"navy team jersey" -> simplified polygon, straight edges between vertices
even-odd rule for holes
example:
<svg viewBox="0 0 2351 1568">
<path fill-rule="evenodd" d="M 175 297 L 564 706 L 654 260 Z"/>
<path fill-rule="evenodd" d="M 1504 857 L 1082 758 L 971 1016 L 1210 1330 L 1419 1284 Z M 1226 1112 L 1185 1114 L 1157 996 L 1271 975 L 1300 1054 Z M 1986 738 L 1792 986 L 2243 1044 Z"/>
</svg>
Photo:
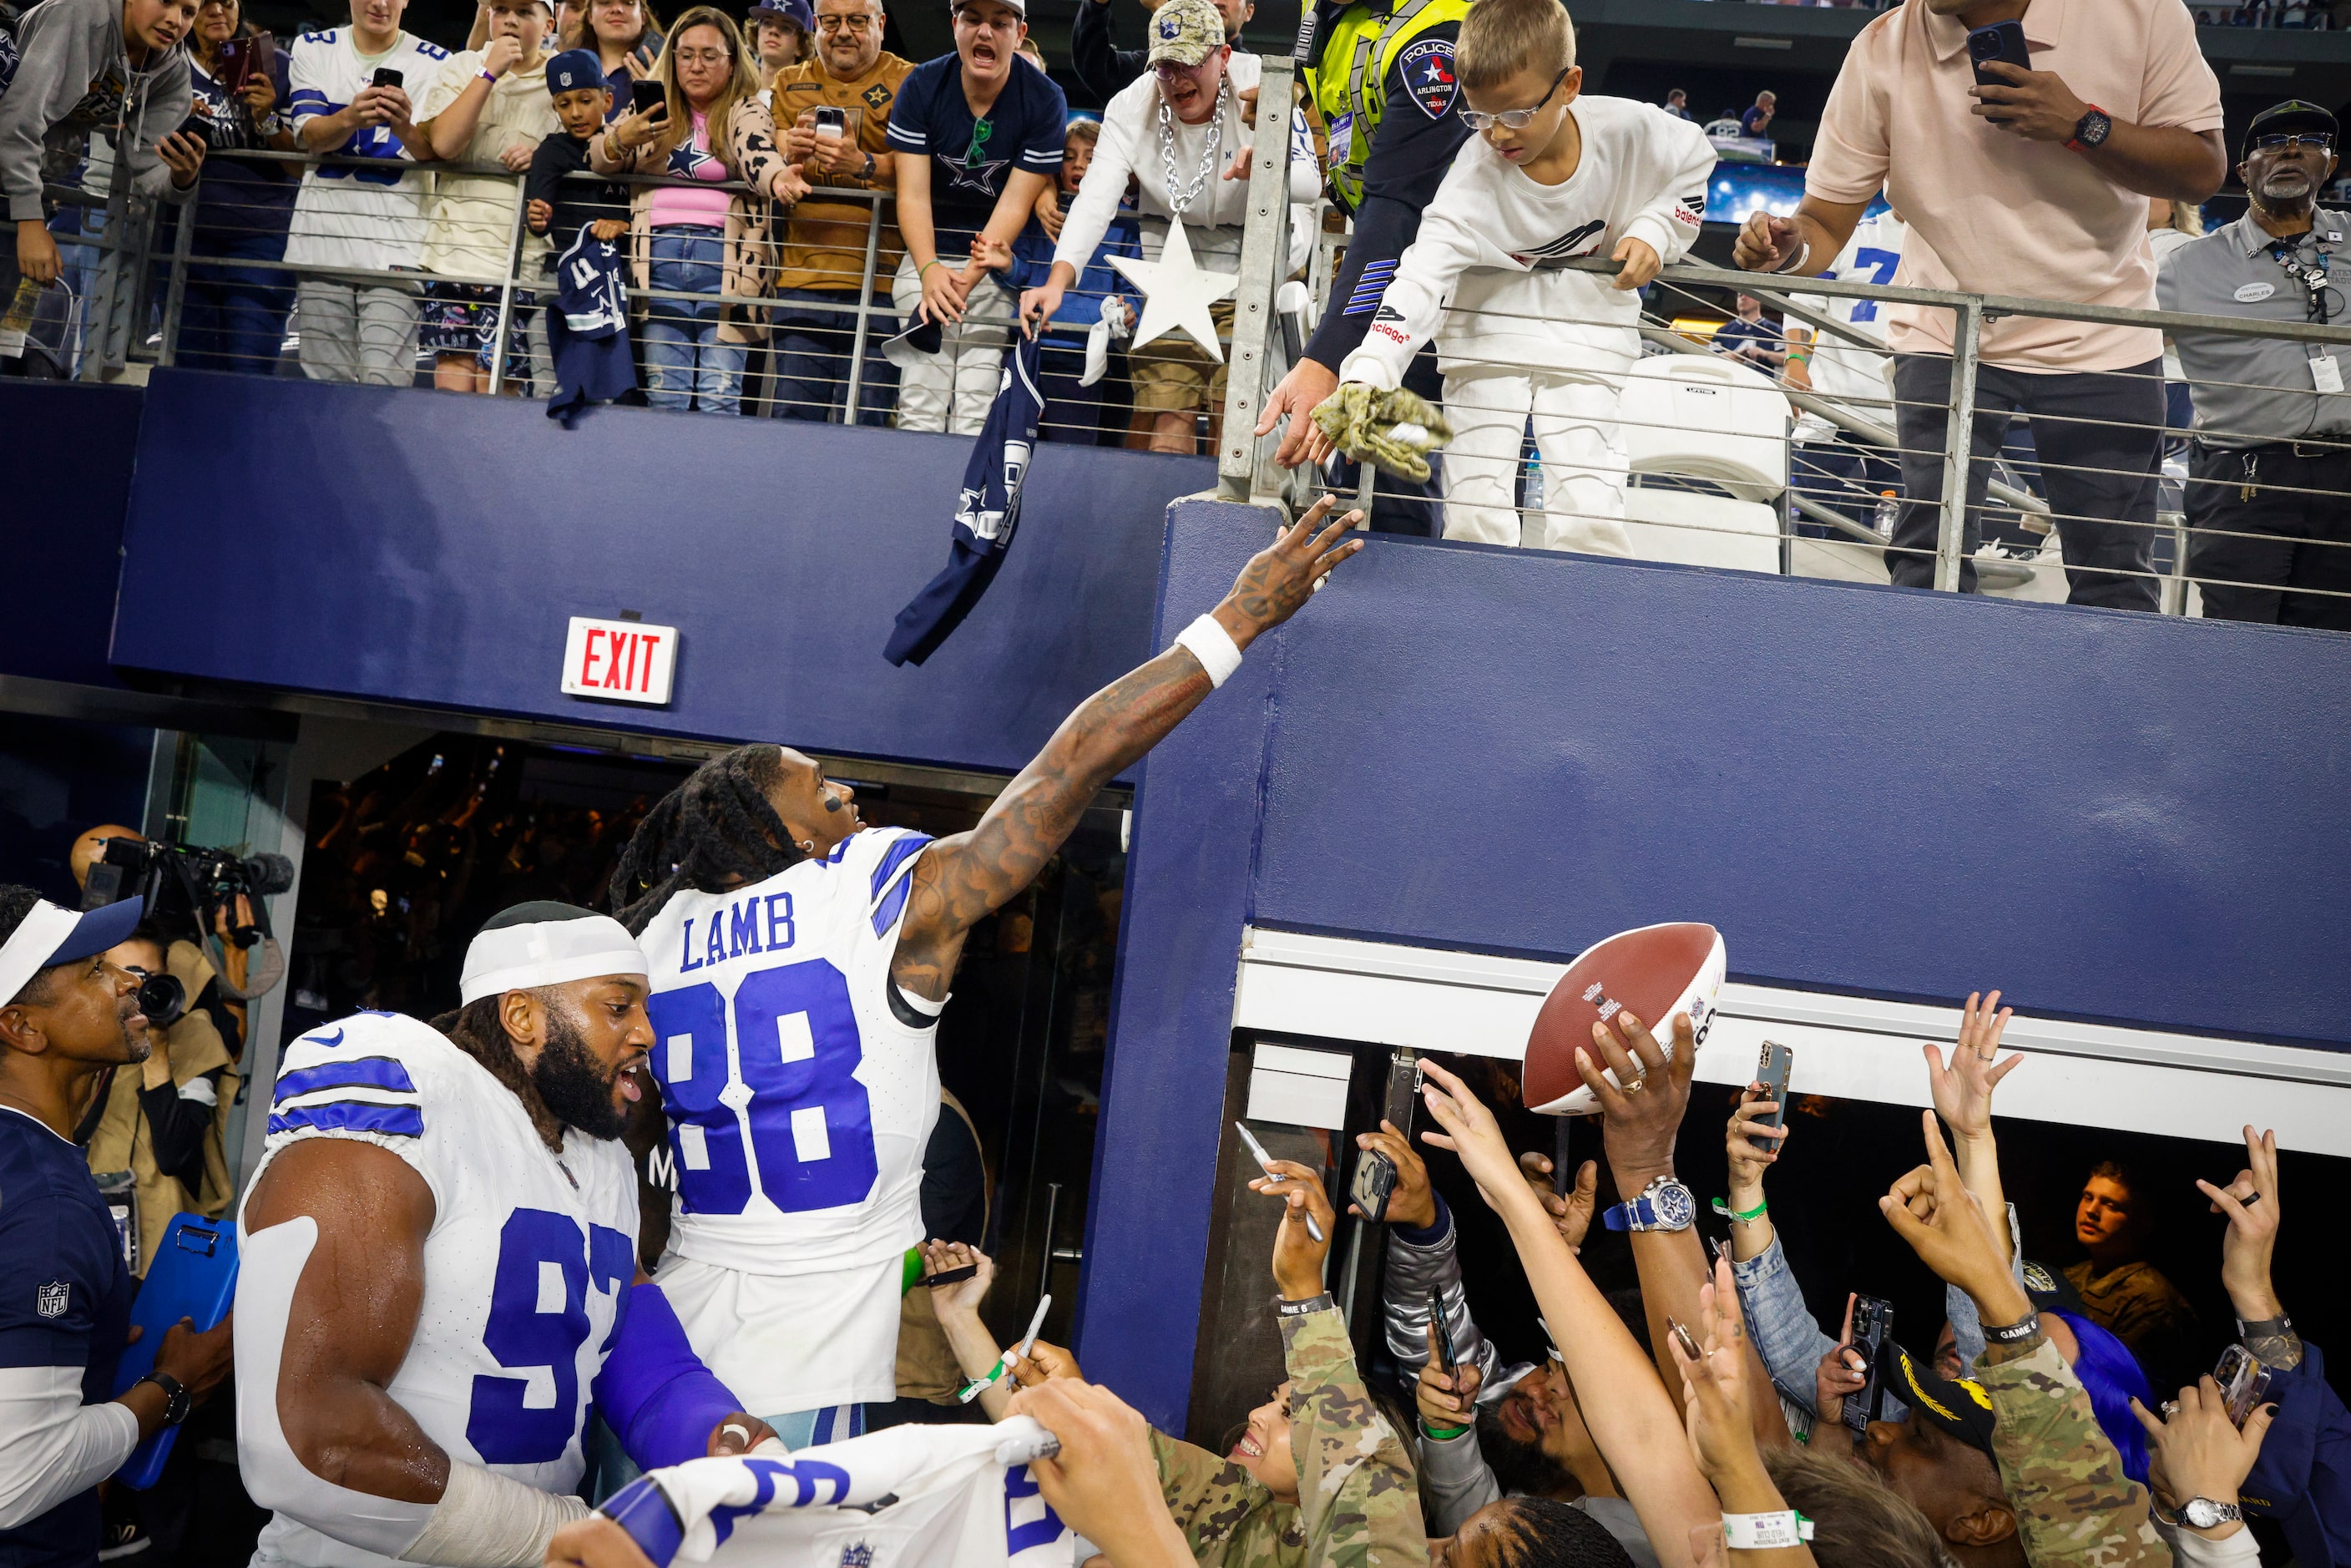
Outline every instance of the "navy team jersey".
<svg viewBox="0 0 2351 1568">
<path fill-rule="evenodd" d="M 953 52 L 920 65 L 904 79 L 890 112 L 886 134 L 892 152 L 931 158 L 930 196 L 937 256 L 957 268 L 968 258 L 972 239 L 986 225 L 1016 169 L 1054 178 L 1061 171 L 1069 110 L 1062 90 L 1024 57 L 1015 57 L 1008 81 L 985 119 L 975 119 L 964 94 L 960 57 Z"/>
<path fill-rule="evenodd" d="M 121 1254 L 120 1234 L 77 1146 L 29 1115 L 0 1106 L 0 1368 L 80 1367 L 83 1404 L 108 1401 L 127 1334 L 135 1286 Z M 0 1531 L 0 1563 L 23 1568 L 93 1564 L 99 1546 L 100 1515 L 95 1486 L 20 1526 Z"/>
</svg>

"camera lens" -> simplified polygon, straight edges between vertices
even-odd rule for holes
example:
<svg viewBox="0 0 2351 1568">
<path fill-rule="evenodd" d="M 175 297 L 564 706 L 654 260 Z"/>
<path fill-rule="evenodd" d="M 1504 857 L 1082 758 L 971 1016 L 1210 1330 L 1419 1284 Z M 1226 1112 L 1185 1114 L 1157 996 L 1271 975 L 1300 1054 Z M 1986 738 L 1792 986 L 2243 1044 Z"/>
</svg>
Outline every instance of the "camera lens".
<svg viewBox="0 0 2351 1568">
<path fill-rule="evenodd" d="M 152 1029 L 168 1028 L 184 1013 L 186 1000 L 184 989 L 179 979 L 168 974 L 152 974 L 142 980 L 137 994 L 141 1011 L 145 1015 Z"/>
</svg>

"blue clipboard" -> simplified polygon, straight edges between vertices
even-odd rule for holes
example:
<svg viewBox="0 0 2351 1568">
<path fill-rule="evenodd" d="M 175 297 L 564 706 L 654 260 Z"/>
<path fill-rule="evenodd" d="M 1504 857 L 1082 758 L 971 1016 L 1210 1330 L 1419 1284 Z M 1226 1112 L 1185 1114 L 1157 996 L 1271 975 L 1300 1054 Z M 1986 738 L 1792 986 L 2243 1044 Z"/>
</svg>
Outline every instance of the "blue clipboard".
<svg viewBox="0 0 2351 1568">
<path fill-rule="evenodd" d="M 166 1332 L 183 1318 L 191 1319 L 199 1333 L 215 1327 L 231 1308 L 237 1277 L 238 1252 L 234 1221 L 183 1213 L 173 1218 L 164 1235 L 131 1310 L 131 1322 L 142 1330 L 138 1341 L 125 1348 L 118 1365 L 115 1392 L 118 1396 L 151 1371 Z M 152 1488 L 160 1477 L 179 1431 L 167 1426 L 140 1444 L 115 1474 L 115 1479 L 141 1490 Z"/>
</svg>

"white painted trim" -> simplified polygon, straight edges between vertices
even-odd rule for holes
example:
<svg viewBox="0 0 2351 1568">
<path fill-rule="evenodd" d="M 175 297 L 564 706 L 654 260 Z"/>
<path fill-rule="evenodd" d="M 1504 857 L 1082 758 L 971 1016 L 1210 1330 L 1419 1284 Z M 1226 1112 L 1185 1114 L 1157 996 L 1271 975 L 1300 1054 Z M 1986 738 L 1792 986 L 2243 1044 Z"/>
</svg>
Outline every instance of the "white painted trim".
<svg viewBox="0 0 2351 1568">
<path fill-rule="evenodd" d="M 2275 1128 L 2285 1147 L 2351 1156 L 2351 1053 L 2020 1017 L 2006 1030 L 2004 1043 L 2042 1060 L 2011 1076 L 2000 1093 L 2002 1115 L 2235 1144 L 2245 1123 Z M 1235 1028 L 1519 1060 L 1541 1002 L 1566 965 L 1251 928 L 1245 932 L 1236 990 Z M 1747 1082 L 1761 1042 L 1769 1037 L 1793 1049 L 1795 1090 L 1921 1107 L 1928 1104 L 1920 1046 L 1949 1043 L 1957 1029 L 1958 1009 L 1729 982 L 1697 1068 L 1700 1080 L 1728 1084 Z"/>
</svg>

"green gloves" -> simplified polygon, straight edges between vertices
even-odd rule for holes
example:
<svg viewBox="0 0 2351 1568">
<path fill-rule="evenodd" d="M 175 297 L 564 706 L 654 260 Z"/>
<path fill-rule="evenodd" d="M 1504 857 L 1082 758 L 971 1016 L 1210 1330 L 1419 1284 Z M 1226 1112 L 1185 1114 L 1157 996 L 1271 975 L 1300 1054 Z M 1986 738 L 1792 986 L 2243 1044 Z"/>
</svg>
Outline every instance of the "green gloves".
<svg viewBox="0 0 2351 1568">
<path fill-rule="evenodd" d="M 1382 392 L 1364 382 L 1346 382 L 1311 413 L 1315 423 L 1350 460 L 1372 462 L 1381 471 L 1416 482 L 1425 482 L 1431 475 L 1426 454 L 1452 438 L 1452 431 L 1439 411 L 1418 395 L 1402 388 Z"/>
</svg>

